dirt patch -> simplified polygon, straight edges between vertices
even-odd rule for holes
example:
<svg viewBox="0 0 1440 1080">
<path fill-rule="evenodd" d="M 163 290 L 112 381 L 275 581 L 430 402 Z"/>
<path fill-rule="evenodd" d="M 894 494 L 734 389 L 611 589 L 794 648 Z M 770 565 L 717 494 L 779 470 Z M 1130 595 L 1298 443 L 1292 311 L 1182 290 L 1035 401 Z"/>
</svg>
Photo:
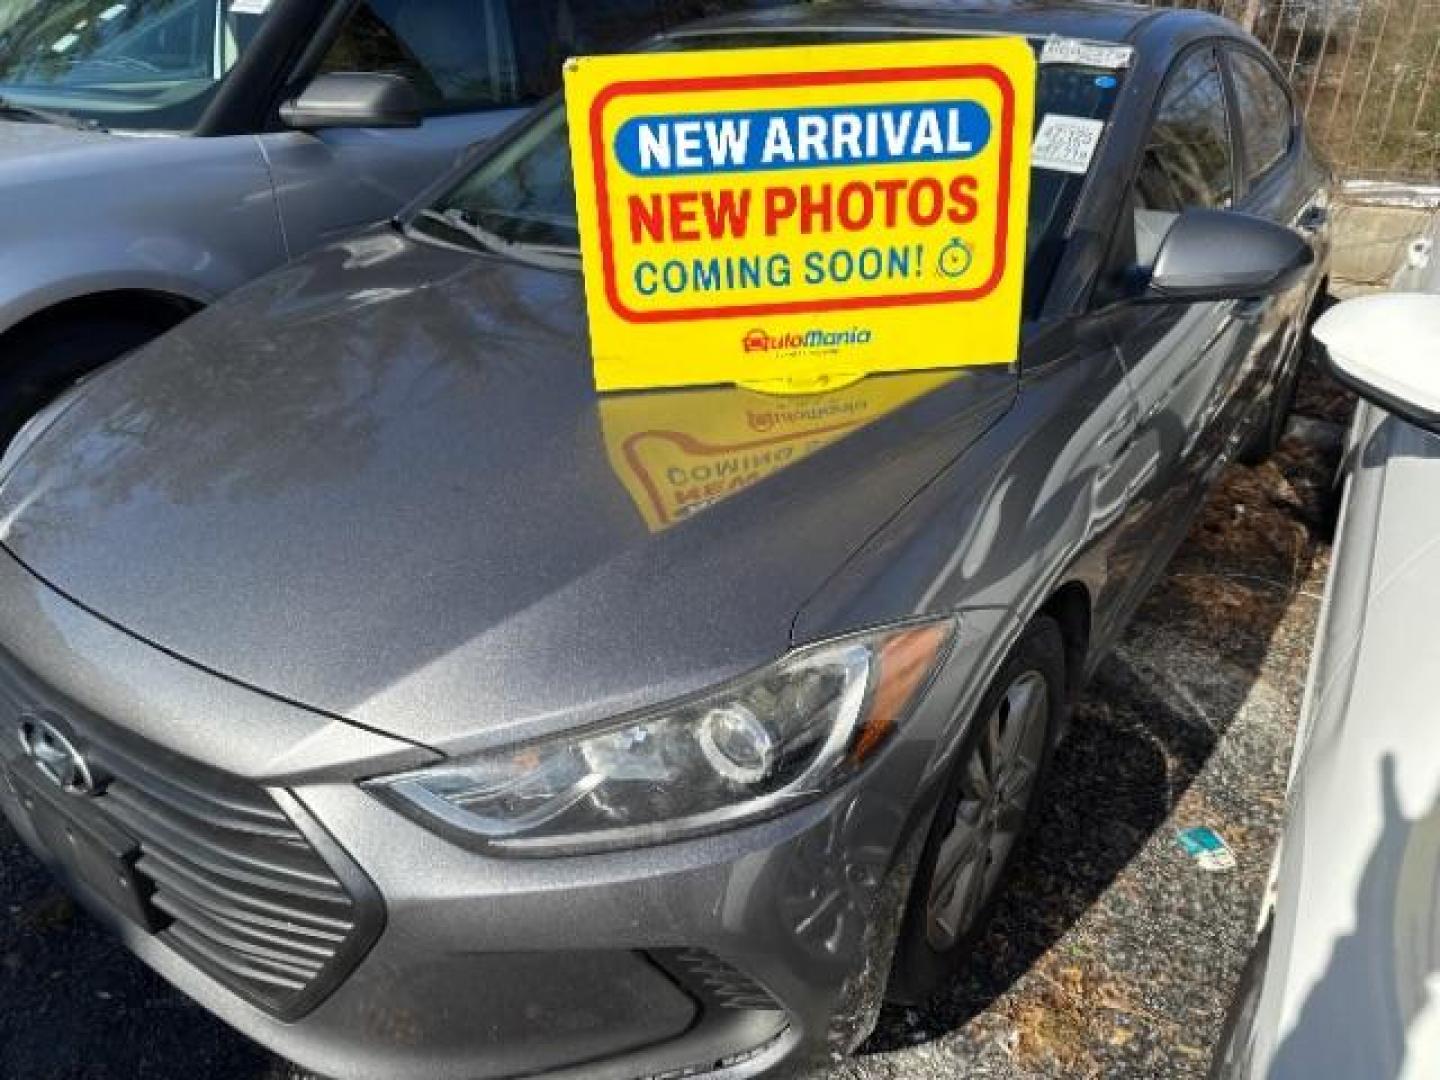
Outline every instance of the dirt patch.
<svg viewBox="0 0 1440 1080">
<path fill-rule="evenodd" d="M 1270 645 L 1272 632 L 1284 621 L 1285 613 L 1313 576 L 1315 560 L 1327 551 L 1336 503 L 1334 487 L 1335 459 L 1331 450 L 1291 439 L 1286 441 L 1270 461 L 1254 468 L 1232 468 L 1221 479 L 1181 551 L 1177 554 L 1164 587 L 1147 601 L 1140 620 L 1171 620 L 1173 629 L 1183 629 L 1196 642 L 1246 666 L 1259 667 Z"/>
<path fill-rule="evenodd" d="M 1341 425 L 1348 424 L 1355 402 L 1354 394 L 1330 379 L 1312 375 L 1303 381 L 1298 389 L 1295 411 L 1297 415 Z"/>
</svg>

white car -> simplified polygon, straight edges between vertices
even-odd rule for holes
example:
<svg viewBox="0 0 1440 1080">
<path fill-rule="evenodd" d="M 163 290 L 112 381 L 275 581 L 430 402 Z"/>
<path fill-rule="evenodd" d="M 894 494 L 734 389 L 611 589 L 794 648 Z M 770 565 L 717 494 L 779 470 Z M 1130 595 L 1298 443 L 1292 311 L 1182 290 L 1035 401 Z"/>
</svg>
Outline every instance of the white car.
<svg viewBox="0 0 1440 1080">
<path fill-rule="evenodd" d="M 1329 312 L 1315 328 L 1334 376 L 1361 395 L 1345 454 L 1346 497 L 1292 772 L 1289 809 L 1264 926 L 1214 1069 L 1228 1080 L 1429 1080 L 1440 1075 L 1440 632 L 1440 357 L 1440 229 L 1414 246 L 1410 264 L 1391 293 L 1347 302 Z"/>
</svg>

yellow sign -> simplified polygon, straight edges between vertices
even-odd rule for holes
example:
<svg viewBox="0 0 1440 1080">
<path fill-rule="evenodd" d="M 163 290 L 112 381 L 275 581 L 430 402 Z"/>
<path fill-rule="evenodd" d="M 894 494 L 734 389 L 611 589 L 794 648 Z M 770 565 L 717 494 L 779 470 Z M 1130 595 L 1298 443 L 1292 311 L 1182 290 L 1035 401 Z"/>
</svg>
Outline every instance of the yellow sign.
<svg viewBox="0 0 1440 1080">
<path fill-rule="evenodd" d="M 608 458 L 652 532 L 663 531 L 768 477 L 959 377 L 956 372 L 926 372 L 874 377 L 826 394 L 781 397 L 736 387 L 607 396 L 600 400 L 600 415 Z"/>
<path fill-rule="evenodd" d="M 567 64 L 566 95 L 597 384 L 601 390 L 810 378 L 1015 361 L 1020 331 L 1036 61 L 1024 40 L 1006 38 L 586 57 Z"/>
</svg>

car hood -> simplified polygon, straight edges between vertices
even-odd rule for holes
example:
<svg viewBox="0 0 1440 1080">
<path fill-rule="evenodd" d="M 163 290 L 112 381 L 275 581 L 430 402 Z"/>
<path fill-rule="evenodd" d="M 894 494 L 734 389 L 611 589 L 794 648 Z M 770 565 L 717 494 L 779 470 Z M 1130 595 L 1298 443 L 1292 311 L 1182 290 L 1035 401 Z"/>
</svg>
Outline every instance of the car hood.
<svg viewBox="0 0 1440 1080">
<path fill-rule="evenodd" d="M 12 462 L 0 488 L 0 542 L 33 573 L 93 613 L 180 657 L 270 694 L 424 744 L 457 751 L 582 723 L 711 684 L 783 653 L 796 611 L 902 504 L 1001 415 L 1015 396 L 1015 374 L 1003 368 L 881 377 L 820 397 L 770 397 L 734 388 L 601 396 L 593 391 L 580 277 L 415 242 L 386 229 L 321 251 L 250 286 L 94 380 L 48 418 L 49 428 Z"/>
</svg>

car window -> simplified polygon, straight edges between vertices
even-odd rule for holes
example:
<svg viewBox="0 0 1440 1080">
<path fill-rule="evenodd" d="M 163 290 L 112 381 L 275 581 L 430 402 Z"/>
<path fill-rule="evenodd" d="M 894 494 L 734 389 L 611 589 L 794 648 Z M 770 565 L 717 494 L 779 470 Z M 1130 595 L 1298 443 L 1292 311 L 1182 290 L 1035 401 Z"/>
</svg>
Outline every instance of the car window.
<svg viewBox="0 0 1440 1080">
<path fill-rule="evenodd" d="M 1205 49 L 1193 53 L 1181 61 L 1168 80 L 1147 142 L 1133 195 L 1136 261 L 1142 266 L 1154 265 L 1160 245 L 1177 215 L 1186 209 L 1215 209 L 1231 207 L 1235 193 L 1235 173 L 1224 83 L 1213 50 Z"/>
<path fill-rule="evenodd" d="M 777 6 L 777 0 L 548 0 L 548 5 L 556 10 L 556 21 L 560 35 L 568 43 L 586 52 L 605 52 L 632 46 L 643 37 L 679 27 L 690 21 L 732 10 L 746 10 Z M 539 9 L 547 6 L 546 0 L 529 0 Z"/>
<path fill-rule="evenodd" d="M 350 12 L 318 69 L 322 72 L 371 72 L 399 75 L 408 79 L 419 93 L 428 112 L 513 105 L 521 99 L 508 10 L 503 0 L 361 0 Z"/>
<path fill-rule="evenodd" d="M 1201 50 L 1184 59 L 1168 81 L 1147 143 L 1139 179 L 1139 200 L 1147 209 L 1177 212 L 1190 208 L 1227 208 L 1234 198 L 1234 174 L 1231 137 L 1223 82 L 1213 50 Z"/>
<path fill-rule="evenodd" d="M 667 31 L 704 16 L 774 5 L 778 0 L 509 0 L 508 4 L 518 66 L 521 100 L 531 103 L 560 89 L 563 61 L 572 56 L 622 51 L 657 33 Z"/>
<path fill-rule="evenodd" d="M 1290 151 L 1294 130 L 1294 112 L 1290 97 L 1276 73 L 1258 58 L 1247 53 L 1236 51 L 1231 53 L 1237 108 L 1242 121 L 1246 178 L 1252 183 L 1261 179 Z"/>
<path fill-rule="evenodd" d="M 194 126 L 242 54 L 257 37 L 269 5 L 241 4 L 226 0 L 19 0 L 7 7 L 0 31 L 0 95 L 21 105 L 37 107 L 118 128 L 183 130 Z"/>
<path fill-rule="evenodd" d="M 764 0 L 359 0 L 318 68 L 322 72 L 378 72 L 405 76 L 417 88 L 428 111 L 503 108 L 534 102 L 560 89 L 563 60 L 572 55 L 615 51 L 701 15 L 762 5 Z"/>
</svg>

